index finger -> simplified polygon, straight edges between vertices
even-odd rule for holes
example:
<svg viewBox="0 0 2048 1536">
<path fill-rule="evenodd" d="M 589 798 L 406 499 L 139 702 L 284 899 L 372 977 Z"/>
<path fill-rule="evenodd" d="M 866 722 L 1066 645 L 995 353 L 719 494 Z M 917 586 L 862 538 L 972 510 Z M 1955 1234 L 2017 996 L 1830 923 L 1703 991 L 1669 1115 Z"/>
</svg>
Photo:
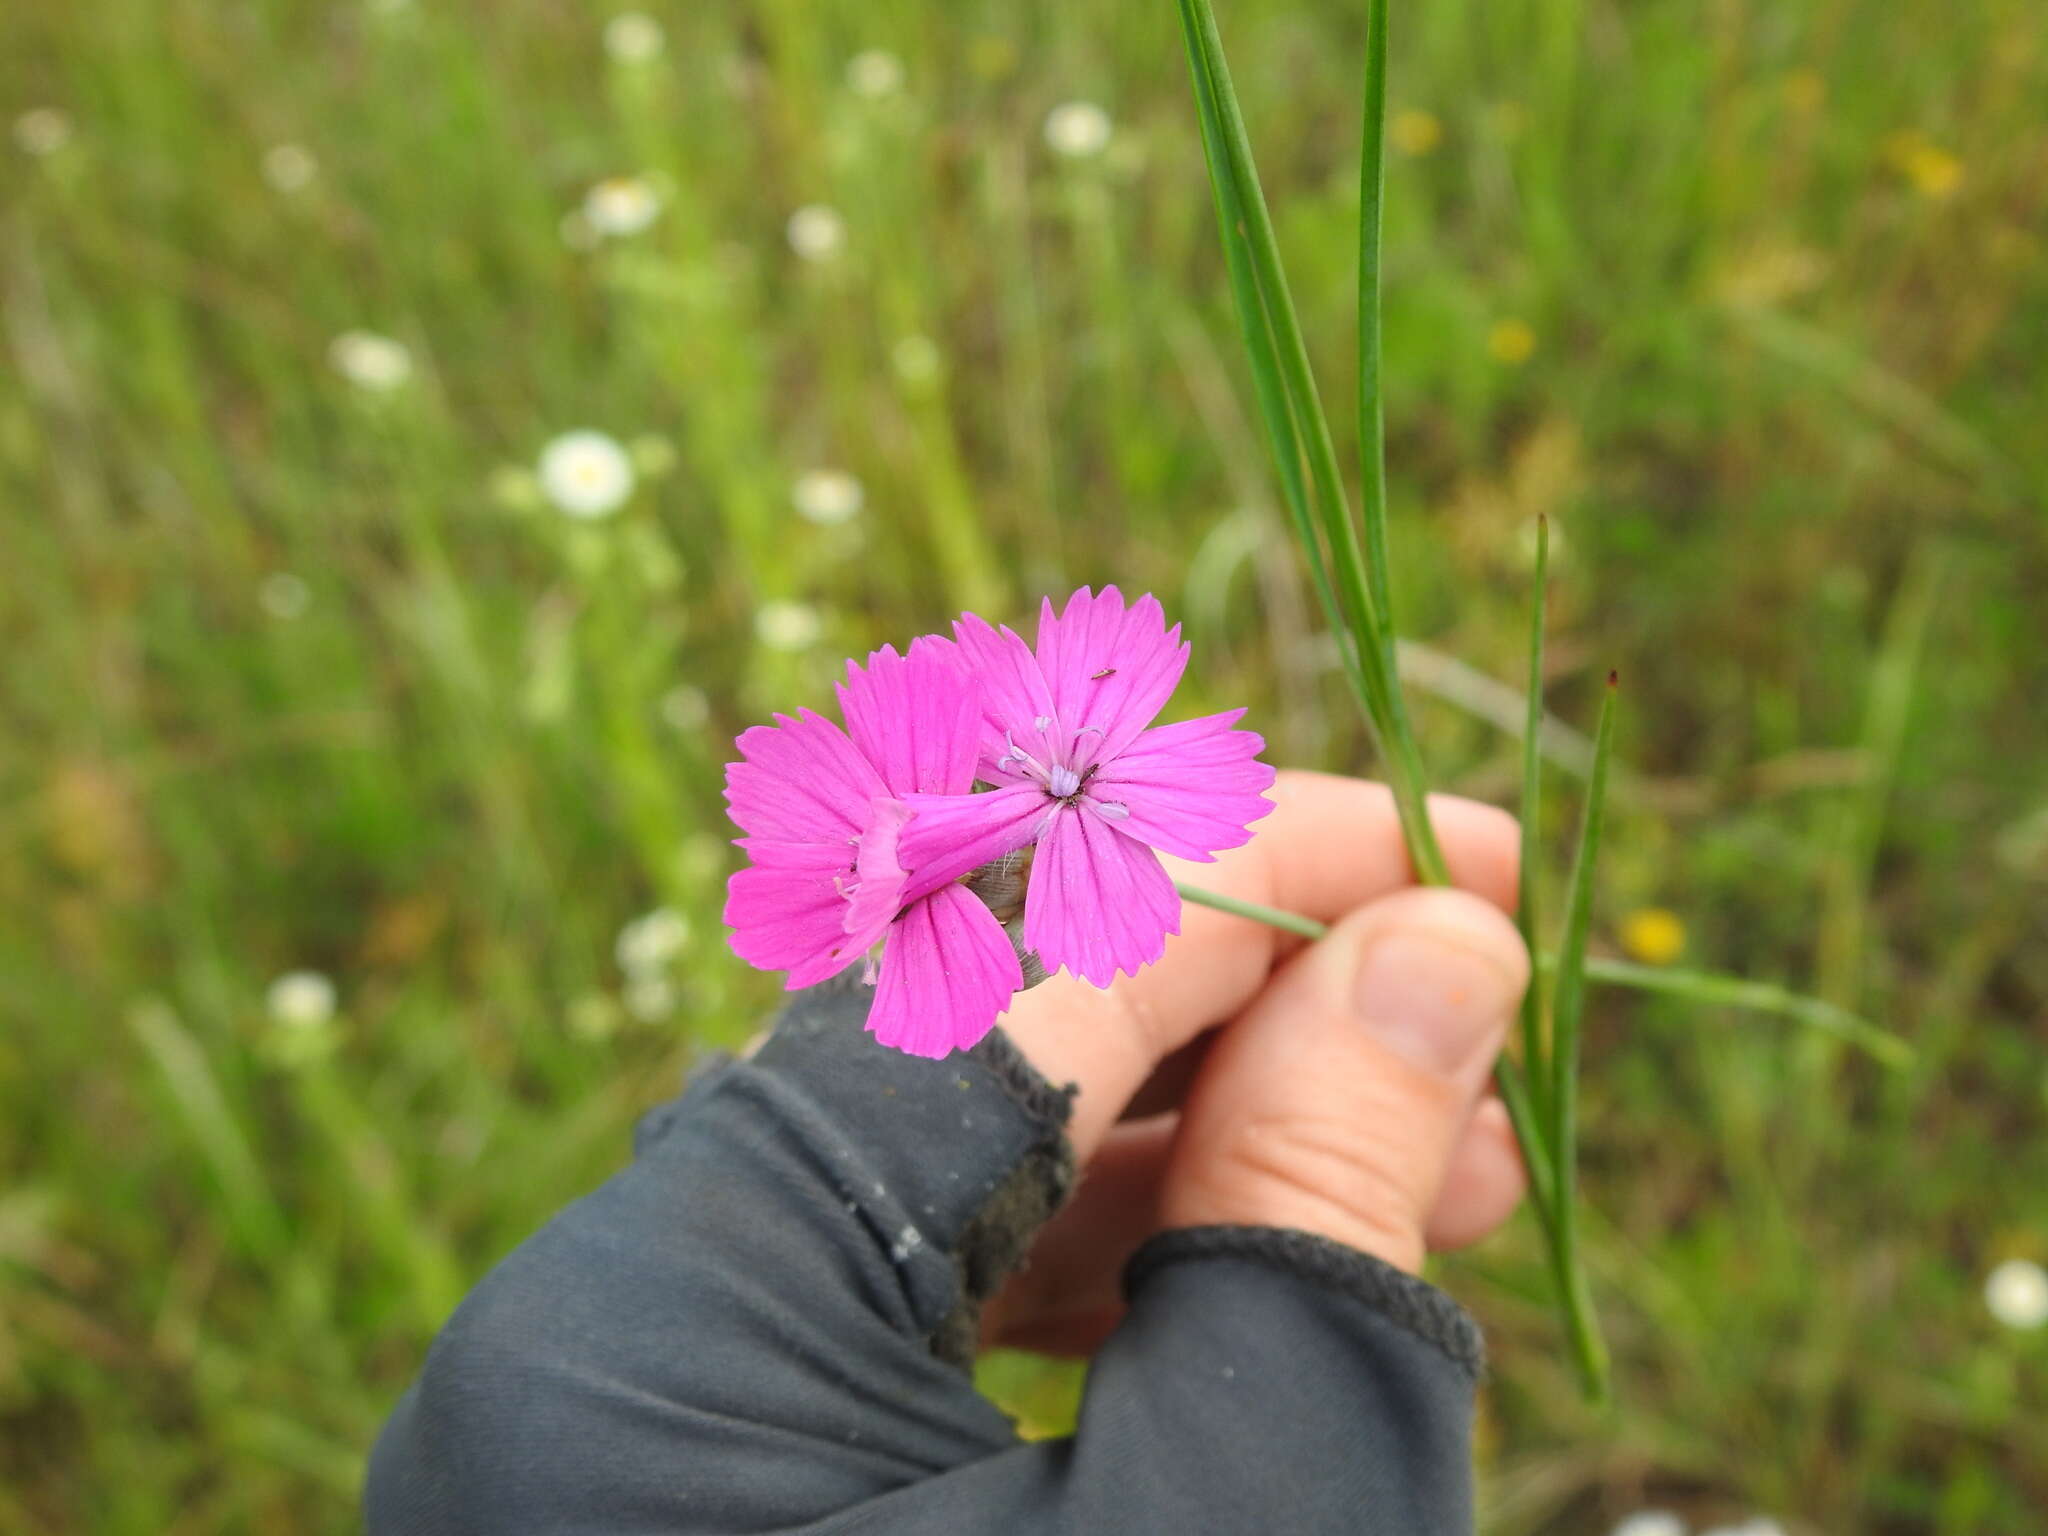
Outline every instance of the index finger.
<svg viewBox="0 0 2048 1536">
<path fill-rule="evenodd" d="M 1160 1061 L 1210 1027 L 1229 1019 L 1261 990 L 1274 965 L 1303 941 L 1262 924 L 1184 902 L 1181 929 L 1156 965 L 1099 990 L 1064 973 L 1017 997 L 1000 1022 L 1016 1046 L 1051 1082 L 1079 1085 L 1068 1133 L 1084 1163 Z M 1204 866 L 1166 858 L 1169 873 L 1225 895 L 1328 922 L 1415 881 L 1391 794 L 1382 784 L 1291 769 L 1280 774 L 1270 793 L 1276 805 L 1249 843 Z M 1456 797 L 1430 796 L 1428 810 L 1455 883 L 1510 911 L 1515 901 L 1519 845 L 1516 821 L 1500 809 Z"/>
</svg>

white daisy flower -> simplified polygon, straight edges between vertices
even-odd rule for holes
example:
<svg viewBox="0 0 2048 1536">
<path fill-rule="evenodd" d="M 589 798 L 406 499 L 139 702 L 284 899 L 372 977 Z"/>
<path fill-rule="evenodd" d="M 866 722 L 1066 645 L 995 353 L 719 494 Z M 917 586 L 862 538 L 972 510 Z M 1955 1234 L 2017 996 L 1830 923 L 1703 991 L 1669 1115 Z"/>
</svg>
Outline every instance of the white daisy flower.
<svg viewBox="0 0 2048 1536">
<path fill-rule="evenodd" d="M 270 617 L 288 621 L 301 617 L 309 608 L 312 596 L 310 587 L 300 576 L 287 571 L 275 571 L 263 577 L 258 588 L 258 603 Z"/>
<path fill-rule="evenodd" d="M 763 604 L 756 614 L 755 631 L 759 642 L 771 650 L 793 653 L 808 650 L 822 638 L 823 622 L 816 609 L 806 603 L 784 600 L 775 600 Z"/>
<path fill-rule="evenodd" d="M 270 985 L 266 994 L 266 1007 L 272 1021 L 282 1028 L 296 1030 L 314 1030 L 328 1024 L 334 1016 L 337 994 L 333 982 L 324 974 L 309 970 L 299 970 L 280 975 Z"/>
<path fill-rule="evenodd" d="M 788 243 L 798 256 L 811 262 L 825 262 L 836 256 L 844 244 L 846 235 L 845 223 L 837 211 L 823 204 L 811 204 L 799 208 L 789 216 L 786 228 Z"/>
<path fill-rule="evenodd" d="M 330 365 L 351 383 L 364 390 L 380 393 L 397 389 L 409 381 L 413 371 L 411 350 L 397 340 L 364 330 L 350 330 L 334 338 L 329 348 Z"/>
<path fill-rule="evenodd" d="M 792 498 L 796 511 L 808 521 L 823 526 L 843 524 L 858 515 L 864 503 L 864 492 L 859 480 L 844 471 L 818 468 L 800 476 L 793 487 Z"/>
<path fill-rule="evenodd" d="M 642 12 L 623 12 L 611 18 L 605 26 L 603 36 L 606 52 L 616 61 L 629 64 L 644 63 L 660 55 L 665 47 L 665 34 L 660 22 Z"/>
<path fill-rule="evenodd" d="M 615 942 L 614 955 L 620 969 L 631 978 L 660 974 L 688 944 L 692 932 L 688 919 L 675 909 L 663 905 L 623 925 Z"/>
<path fill-rule="evenodd" d="M 644 1024 L 658 1023 L 673 1013 L 676 1002 L 675 988 L 666 978 L 649 976 L 632 979 L 623 990 L 621 999 L 627 1013 L 637 1022 Z"/>
<path fill-rule="evenodd" d="M 599 519 L 613 514 L 624 504 L 634 490 L 635 474 L 626 451 L 613 438 L 593 430 L 575 430 L 556 437 L 543 448 L 538 464 L 538 478 L 544 494 L 565 514 L 580 519 Z"/>
<path fill-rule="evenodd" d="M 885 50 L 871 49 L 857 53 L 847 64 L 846 77 L 849 88 L 857 95 L 872 100 L 887 98 L 902 88 L 905 68 L 895 55 Z"/>
<path fill-rule="evenodd" d="M 1985 1304 L 1995 1320 L 2007 1327 L 2018 1330 L 2035 1330 L 2048 1323 L 2048 1272 L 2035 1262 L 2024 1259 L 2010 1259 L 1999 1264 L 1988 1274 L 1984 1287 Z"/>
<path fill-rule="evenodd" d="M 1626 1516 L 1613 1527 L 1611 1536 L 1687 1536 L 1688 1527 L 1685 1521 L 1677 1515 L 1668 1511 L 1652 1509 L 1634 1512 Z"/>
<path fill-rule="evenodd" d="M 55 154 L 69 143 L 73 135 L 73 125 L 68 115 L 59 109 L 51 107 L 40 107 L 23 112 L 14 122 L 13 133 L 16 144 L 24 153 L 40 158 Z"/>
<path fill-rule="evenodd" d="M 589 189 L 582 208 L 583 221 L 596 236 L 608 238 L 623 238 L 640 232 L 652 223 L 662 209 L 660 196 L 651 183 L 639 177 L 614 177 L 598 182 Z"/>
<path fill-rule="evenodd" d="M 1718 1527 L 1703 1532 L 1700 1536 L 1786 1536 L 1783 1526 L 1777 1521 L 1767 1516 L 1754 1516 L 1736 1524 Z"/>
<path fill-rule="evenodd" d="M 1102 153 L 1108 147 L 1113 131 L 1111 119 L 1103 107 L 1087 101 L 1073 101 L 1058 105 L 1049 112 L 1044 124 L 1044 137 L 1050 148 L 1064 157 L 1078 159 L 1091 158 Z"/>
<path fill-rule="evenodd" d="M 662 719 L 672 729 L 683 735 L 692 735 L 701 729 L 709 719 L 710 707 L 708 698 L 702 690 L 690 685 L 679 685 L 667 692 L 660 701 L 659 709 Z"/>
<path fill-rule="evenodd" d="M 276 191 L 289 195 L 303 190 L 315 179 L 319 165 L 313 153 L 303 145 L 289 142 L 275 145 L 265 152 L 261 164 L 263 178 Z"/>
</svg>

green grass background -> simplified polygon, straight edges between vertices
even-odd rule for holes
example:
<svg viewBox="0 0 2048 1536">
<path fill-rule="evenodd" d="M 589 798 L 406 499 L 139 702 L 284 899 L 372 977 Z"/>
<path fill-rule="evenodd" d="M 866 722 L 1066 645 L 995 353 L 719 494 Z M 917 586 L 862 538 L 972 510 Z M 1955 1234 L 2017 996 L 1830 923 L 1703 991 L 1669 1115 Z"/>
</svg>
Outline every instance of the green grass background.
<svg viewBox="0 0 2048 1536">
<path fill-rule="evenodd" d="M 629 1124 L 702 1049 L 744 1038 L 775 996 L 723 950 L 720 767 L 736 728 L 825 694 L 839 656 L 1094 579 L 1159 593 L 1197 645 L 1181 710 L 1249 703 L 1281 760 L 1370 771 L 1354 709 L 1315 641 L 1246 400 L 1173 8 L 911 0 L 659 3 L 669 51 L 639 69 L 606 59 L 600 9 L 556 0 L 70 0 L 0 16 L 0 108 L 61 107 L 75 134 L 57 154 L 0 156 L 0 1531 L 347 1531 L 364 1450 L 439 1320 L 483 1267 L 624 1157 Z M 1646 1502 L 1709 1519 L 1765 1509 L 1801 1532 L 2034 1531 L 2048 1502 L 2048 1334 L 2001 1330 L 1979 1296 L 1998 1258 L 2048 1258 L 2048 391 L 2048 21 L 2036 0 L 1508 0 L 1395 8 L 1393 107 L 1433 115 L 1390 164 L 1387 340 L 1397 599 L 1405 633 L 1495 679 L 1518 674 L 1532 520 L 1556 524 L 1553 702 L 1583 726 L 1609 665 L 1627 685 L 1623 754 L 1596 944 L 1647 905 L 1683 916 L 1688 960 L 1819 990 L 1910 1038 L 1918 1064 L 1894 1074 L 1782 1024 L 1603 992 L 1588 1026 L 1584 1120 L 1589 1264 L 1618 1358 L 1615 1414 L 1579 1405 L 1527 1219 L 1443 1274 L 1491 1331 L 1481 1476 L 1492 1531 L 1585 1533 Z M 1326 388 L 1347 378 L 1361 5 L 1232 0 L 1220 14 Z M 578 527 L 506 490 L 552 434 L 587 424 L 674 460 L 613 521 Z M 663 901 L 693 921 L 671 1019 L 637 1024 L 617 1009 L 616 931 Z M 1425 751 L 1440 786 L 1510 796 L 1516 743 L 1469 707 L 1419 692 Z M 558 233 L 591 181 L 620 172 L 660 177 L 666 208 L 645 234 L 583 254 Z M 267 982 L 297 966 L 332 974 L 343 1002 L 332 1051 L 297 1060 L 264 1017 Z M 327 366 L 330 338 L 358 326 L 402 338 L 418 366 L 405 389 L 370 398 Z M 857 473 L 868 507 L 850 528 L 818 531 L 790 511 L 792 479 L 819 464 Z M 1117 123 L 1104 157 L 1062 162 L 1040 136 L 1049 107 L 1099 100 Z M 825 636 L 796 655 L 758 646 L 752 616 L 774 598 L 814 604 Z M 783 222 L 812 201 L 845 213 L 841 259 L 797 261 Z M 846 60 L 872 46 L 903 58 L 905 90 L 881 102 L 848 91 Z M 265 184 L 267 147 L 307 145 L 320 174 L 294 196 Z M 271 617 L 258 592 L 279 571 L 308 583 L 303 615 Z M 904 337 L 933 343 L 936 372 L 898 367 Z"/>
</svg>

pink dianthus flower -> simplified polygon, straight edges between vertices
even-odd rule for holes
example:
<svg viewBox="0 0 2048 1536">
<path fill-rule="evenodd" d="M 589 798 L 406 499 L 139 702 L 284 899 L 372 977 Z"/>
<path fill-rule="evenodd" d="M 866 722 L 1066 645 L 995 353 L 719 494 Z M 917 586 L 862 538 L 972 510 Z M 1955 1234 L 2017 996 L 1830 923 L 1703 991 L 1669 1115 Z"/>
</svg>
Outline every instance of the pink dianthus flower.
<svg viewBox="0 0 2048 1536">
<path fill-rule="evenodd" d="M 882 945 L 868 976 L 877 986 L 866 1026 L 881 1042 L 920 1056 L 939 1057 L 980 1040 L 1024 981 L 1015 949 L 994 914 L 962 886 L 949 880 L 913 896 L 903 893 L 901 871 L 889 865 L 871 880 L 861 843 L 882 827 L 892 836 L 907 817 L 901 796 L 966 797 L 975 777 L 982 711 L 975 679 L 954 646 L 927 636 L 901 657 L 889 646 L 870 655 L 865 670 L 850 662 L 838 693 L 846 729 L 807 709 L 743 733 L 736 744 L 743 760 L 728 765 L 726 798 L 750 864 L 731 877 L 725 914 L 735 951 L 757 968 L 787 971 L 790 990 L 822 982 Z"/>
<path fill-rule="evenodd" d="M 1274 769 L 1258 760 L 1263 738 L 1235 727 L 1242 709 L 1155 728 L 1152 723 L 1180 681 L 1190 651 L 1149 594 L 1128 605 L 1113 585 L 1097 594 L 1083 587 L 1058 614 L 1044 601 L 1035 646 L 969 613 L 955 623 L 956 642 L 980 687 L 984 718 L 976 777 L 996 788 L 976 795 L 918 790 L 897 796 L 901 812 L 876 818 L 859 853 L 869 901 L 927 901 L 975 869 L 1032 843 L 1036 846 L 1025 899 L 1023 943 L 1051 970 L 1063 968 L 1100 987 L 1159 959 L 1166 937 L 1179 931 L 1180 899 L 1157 853 L 1203 862 L 1250 839 L 1249 824 L 1269 812 Z"/>
</svg>

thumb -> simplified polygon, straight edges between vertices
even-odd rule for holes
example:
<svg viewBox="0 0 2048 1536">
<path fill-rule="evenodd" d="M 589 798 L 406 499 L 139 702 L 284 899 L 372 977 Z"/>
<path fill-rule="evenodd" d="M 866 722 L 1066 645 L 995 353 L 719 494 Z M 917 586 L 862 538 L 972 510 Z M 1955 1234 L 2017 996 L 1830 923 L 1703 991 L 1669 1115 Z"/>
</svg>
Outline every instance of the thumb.
<svg viewBox="0 0 2048 1536">
<path fill-rule="evenodd" d="M 1162 1224 L 1171 1227 L 1219 1223 L 1283 1226 L 1321 1233 L 1413 1272 L 1422 1267 L 1425 1227 L 1529 976 L 1528 955 L 1513 925 L 1497 908 L 1468 893 L 1439 888 L 1406 890 L 1356 911 L 1279 973 L 1210 1051 L 1186 1101 L 1162 1196 Z"/>
</svg>

